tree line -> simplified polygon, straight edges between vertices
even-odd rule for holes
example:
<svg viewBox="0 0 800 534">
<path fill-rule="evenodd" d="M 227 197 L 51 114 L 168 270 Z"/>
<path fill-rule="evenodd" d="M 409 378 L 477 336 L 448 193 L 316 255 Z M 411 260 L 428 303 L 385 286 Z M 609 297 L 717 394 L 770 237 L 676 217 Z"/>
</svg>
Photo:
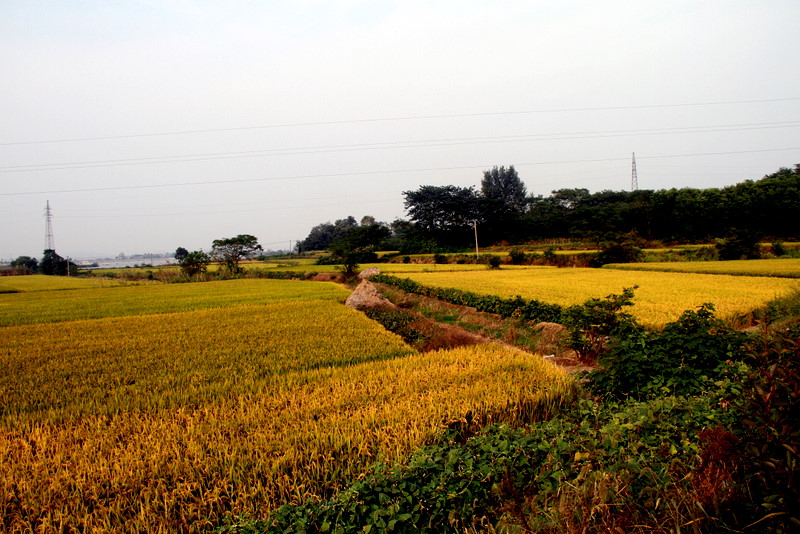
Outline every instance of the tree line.
<svg viewBox="0 0 800 534">
<path fill-rule="evenodd" d="M 183 247 L 177 247 L 174 256 L 185 275 L 192 277 L 206 272 L 209 264 L 213 261 L 218 261 L 224 274 L 228 276 L 240 275 L 243 271 L 240 262 L 245 259 L 252 257 L 263 250 L 256 237 L 248 234 L 241 234 L 233 237 L 217 239 L 213 241 L 210 253 L 201 250 L 189 251 Z M 73 275 L 78 274 L 78 265 L 58 255 L 55 250 L 49 249 L 44 251 L 42 260 L 27 256 L 21 256 L 12 261 L 10 265 L 12 274 L 29 274 L 38 273 L 48 275 Z"/>
<path fill-rule="evenodd" d="M 747 180 L 738 184 L 721 188 L 676 188 L 657 190 L 618 191 L 604 190 L 593 194 L 584 188 L 553 190 L 549 196 L 529 195 L 514 166 L 493 168 L 484 172 L 480 187 L 438 186 L 425 185 L 416 190 L 402 192 L 408 220 L 398 219 L 390 223 L 380 222 L 369 216 L 358 222 L 352 216 L 315 226 L 306 238 L 298 243 L 298 251 L 329 250 L 343 243 L 352 232 L 360 234 L 358 246 L 363 250 L 399 250 L 402 254 L 459 251 L 473 247 L 476 229 L 484 246 L 501 243 L 514 244 L 558 238 L 572 238 L 599 242 L 613 240 L 627 235 L 651 242 L 678 243 L 708 242 L 718 238 L 747 235 L 750 239 L 796 239 L 800 237 L 800 163 L 793 168 L 783 168 L 758 180 Z"/>
</svg>

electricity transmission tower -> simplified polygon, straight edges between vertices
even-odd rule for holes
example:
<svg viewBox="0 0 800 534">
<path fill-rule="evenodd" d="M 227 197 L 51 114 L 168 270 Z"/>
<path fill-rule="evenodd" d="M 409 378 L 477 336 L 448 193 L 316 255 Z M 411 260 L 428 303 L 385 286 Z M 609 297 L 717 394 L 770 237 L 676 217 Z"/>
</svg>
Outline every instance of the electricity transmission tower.
<svg viewBox="0 0 800 534">
<path fill-rule="evenodd" d="M 631 191 L 638 191 L 638 181 L 636 163 L 635 157 L 635 153 L 632 153 L 632 172 L 631 187 Z"/>
<path fill-rule="evenodd" d="M 52 213 L 48 200 L 46 205 L 45 214 L 46 221 L 45 240 L 45 250 L 50 250 L 55 251 L 52 223 Z"/>
</svg>

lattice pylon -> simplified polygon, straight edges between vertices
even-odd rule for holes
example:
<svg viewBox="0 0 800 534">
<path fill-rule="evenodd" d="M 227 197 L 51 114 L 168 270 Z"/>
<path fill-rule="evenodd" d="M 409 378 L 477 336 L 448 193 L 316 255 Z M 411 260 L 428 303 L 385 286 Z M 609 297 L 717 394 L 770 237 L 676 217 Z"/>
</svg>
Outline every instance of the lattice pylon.
<svg viewBox="0 0 800 534">
<path fill-rule="evenodd" d="M 45 239 L 45 250 L 55 250 L 52 223 L 52 212 L 48 200 L 46 204 L 45 215 L 46 220 Z"/>
</svg>

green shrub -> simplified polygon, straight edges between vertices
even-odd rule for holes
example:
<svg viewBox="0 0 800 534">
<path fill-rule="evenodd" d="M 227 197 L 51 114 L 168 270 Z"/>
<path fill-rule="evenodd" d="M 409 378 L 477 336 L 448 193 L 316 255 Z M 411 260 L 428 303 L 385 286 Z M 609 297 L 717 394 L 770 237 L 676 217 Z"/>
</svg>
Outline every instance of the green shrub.
<svg viewBox="0 0 800 534">
<path fill-rule="evenodd" d="M 726 238 L 717 240 L 715 246 L 720 260 L 757 259 L 761 257 L 758 234 L 751 231 L 740 231 L 733 228 L 730 233 Z"/>
<path fill-rule="evenodd" d="M 595 257 L 591 262 L 592 267 L 599 267 L 606 264 L 613 263 L 630 263 L 640 261 L 643 256 L 643 250 L 631 242 L 625 242 L 605 244 Z"/>
<path fill-rule="evenodd" d="M 220 532 L 252 533 L 323 532 L 354 533 L 371 532 L 480 532 L 475 522 L 484 517 L 490 525 L 506 526 L 527 525 L 522 531 L 571 532 L 631 531 L 635 525 L 649 525 L 666 532 L 690 522 L 705 520 L 711 532 L 719 522 L 685 497 L 694 495 L 692 471 L 698 467 L 703 446 L 700 434 L 710 421 L 728 424 L 730 417 L 712 397 L 690 398 L 670 397 L 646 402 L 596 403 L 586 400 L 573 404 L 551 419 L 523 429 L 496 425 L 466 437 L 454 430 L 446 430 L 436 442 L 415 453 L 407 464 L 391 467 L 378 464 L 359 481 L 329 500 L 281 506 L 267 520 L 243 522 L 221 528 Z M 611 489 L 606 496 L 597 494 L 601 482 Z M 595 500 L 589 504 L 583 502 L 588 494 Z"/>
<path fill-rule="evenodd" d="M 543 303 L 535 300 L 526 300 L 519 296 L 512 298 L 503 298 L 492 295 L 481 295 L 466 291 L 450 288 L 427 287 L 408 278 L 401 278 L 384 274 L 379 274 L 370 278 L 374 282 L 390 285 L 409 293 L 413 293 L 442 300 L 454 304 L 472 307 L 479 311 L 497 314 L 503 317 L 515 317 L 527 322 L 560 322 L 562 318 L 562 309 L 559 305 Z"/>
<path fill-rule="evenodd" d="M 554 246 L 550 246 L 542 254 L 545 261 L 549 264 L 556 264 L 557 262 L 556 248 Z"/>
<path fill-rule="evenodd" d="M 399 335 L 407 342 L 411 344 L 415 342 L 425 340 L 426 336 L 411 325 L 418 319 L 412 312 L 400 308 L 382 307 L 375 306 L 362 309 L 363 313 L 368 317 L 382 324 L 386 329 Z"/>
<path fill-rule="evenodd" d="M 509 256 L 511 264 L 516 265 L 522 265 L 527 263 L 527 256 L 524 251 L 520 249 L 515 247 L 510 251 Z"/>
<path fill-rule="evenodd" d="M 623 311 L 624 307 L 632 306 L 634 293 L 637 286 L 630 288 L 624 288 L 622 294 L 615 294 L 609 295 L 603 299 L 595 298 L 589 299 L 581 305 L 575 305 L 566 309 L 563 314 L 563 321 L 570 334 L 570 346 L 577 353 L 580 360 L 586 363 L 592 363 L 600 356 L 606 353 L 609 339 L 612 332 L 624 324 L 631 324 L 635 322 L 633 316 Z"/>
<path fill-rule="evenodd" d="M 191 278 L 206 272 L 212 258 L 206 253 L 201 250 L 192 251 L 187 253 L 180 262 L 181 270 L 187 277 Z"/>
<path fill-rule="evenodd" d="M 608 353 L 598 359 L 599 367 L 588 376 L 590 389 L 597 393 L 617 398 L 650 398 L 661 395 L 685 395 L 698 394 L 726 375 L 728 368 L 726 362 L 742 359 L 745 336 L 715 317 L 712 304 L 705 304 L 696 311 L 685 311 L 677 321 L 668 324 L 660 331 L 650 332 L 634 321 L 625 321 L 611 333 Z"/>
<path fill-rule="evenodd" d="M 747 491 L 752 497 L 752 520 L 758 522 L 760 532 L 796 532 L 800 525 L 800 485 L 796 476 L 800 468 L 800 325 L 794 324 L 785 331 L 767 330 L 759 340 L 750 344 L 748 361 L 752 369 L 744 389 L 745 394 L 733 399 L 737 409 L 742 415 L 739 424 L 739 434 L 744 444 L 745 460 L 743 471 L 749 474 Z"/>
</svg>

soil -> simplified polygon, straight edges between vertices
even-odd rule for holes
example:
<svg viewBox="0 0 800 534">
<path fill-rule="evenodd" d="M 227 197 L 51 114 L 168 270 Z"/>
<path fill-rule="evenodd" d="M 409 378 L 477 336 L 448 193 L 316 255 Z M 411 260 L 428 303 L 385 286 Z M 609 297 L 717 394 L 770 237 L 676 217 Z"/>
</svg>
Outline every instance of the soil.
<svg viewBox="0 0 800 534">
<path fill-rule="evenodd" d="M 369 306 L 385 306 L 387 302 L 411 312 L 418 318 L 412 325 L 426 340 L 414 347 L 421 352 L 494 342 L 509 345 L 533 354 L 539 354 L 548 361 L 571 373 L 593 369 L 579 361 L 575 352 L 567 347 L 564 339 L 566 330 L 563 326 L 555 323 L 540 323 L 536 325 L 514 325 L 512 319 L 505 319 L 496 315 L 478 311 L 473 308 L 451 304 L 435 299 L 414 294 L 409 294 L 390 286 L 363 281 L 354 292 L 357 297 L 358 307 Z M 525 330 L 524 334 L 536 336 L 535 347 L 514 342 L 522 336 L 519 330 Z M 434 320 L 437 316 L 447 318 L 448 322 Z M 504 332 L 501 338 L 490 333 Z M 425 315 L 416 310 L 426 311 Z"/>
</svg>

